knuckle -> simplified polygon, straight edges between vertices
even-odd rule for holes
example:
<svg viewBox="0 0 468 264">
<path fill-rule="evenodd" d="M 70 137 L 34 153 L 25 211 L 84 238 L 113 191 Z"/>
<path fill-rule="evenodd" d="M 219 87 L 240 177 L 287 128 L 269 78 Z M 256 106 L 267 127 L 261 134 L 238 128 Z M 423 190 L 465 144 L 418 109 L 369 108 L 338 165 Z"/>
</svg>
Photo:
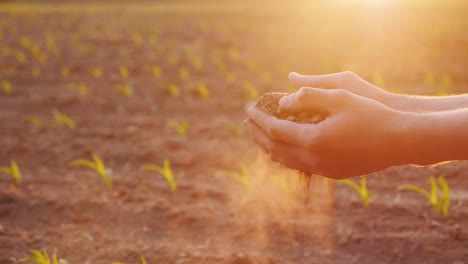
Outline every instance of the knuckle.
<svg viewBox="0 0 468 264">
<path fill-rule="evenodd" d="M 346 101 L 350 98 L 351 94 L 351 93 L 346 90 L 342 89 L 335 89 L 333 92 L 333 96 L 335 99 L 336 100 L 340 102 Z"/>
<path fill-rule="evenodd" d="M 345 71 L 340 73 L 340 76 L 338 84 L 341 86 L 344 86 L 349 85 L 350 82 L 353 82 L 359 79 L 358 75 L 351 71 Z"/>
</svg>

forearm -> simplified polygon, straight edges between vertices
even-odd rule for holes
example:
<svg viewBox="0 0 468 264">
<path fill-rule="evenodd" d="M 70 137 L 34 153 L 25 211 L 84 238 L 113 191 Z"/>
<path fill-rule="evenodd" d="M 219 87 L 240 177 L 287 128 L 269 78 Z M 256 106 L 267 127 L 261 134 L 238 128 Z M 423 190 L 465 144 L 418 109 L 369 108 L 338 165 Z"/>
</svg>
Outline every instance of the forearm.
<svg viewBox="0 0 468 264">
<path fill-rule="evenodd" d="M 458 110 L 428 113 L 406 113 L 406 119 L 401 128 L 403 132 L 399 142 L 402 153 L 403 164 L 429 165 L 445 161 L 456 160 L 468 160 L 468 108 Z"/>
<path fill-rule="evenodd" d="M 414 112 L 420 112 L 418 113 L 426 112 L 445 111 L 459 109 L 468 107 L 468 94 L 448 96 L 419 96 L 405 95 L 393 94 L 389 100 L 389 106 L 396 109 L 403 111 Z"/>
</svg>

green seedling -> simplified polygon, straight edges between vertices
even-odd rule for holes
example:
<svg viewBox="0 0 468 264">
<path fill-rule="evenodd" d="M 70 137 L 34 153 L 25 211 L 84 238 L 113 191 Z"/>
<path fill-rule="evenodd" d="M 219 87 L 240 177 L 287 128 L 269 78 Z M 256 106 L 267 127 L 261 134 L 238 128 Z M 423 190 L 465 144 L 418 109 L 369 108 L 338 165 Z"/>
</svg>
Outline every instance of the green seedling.
<svg viewBox="0 0 468 264">
<path fill-rule="evenodd" d="M 41 128 L 42 126 L 42 120 L 37 117 L 36 117 L 32 115 L 25 115 L 24 117 L 23 115 L 23 120 L 24 120 L 30 123 L 35 127 L 37 128 Z"/>
<path fill-rule="evenodd" d="M 175 66 L 181 59 L 179 55 L 174 53 L 170 55 L 168 59 L 168 61 L 171 66 Z"/>
<path fill-rule="evenodd" d="M 140 34 L 136 32 L 132 32 L 131 35 L 131 37 L 132 39 L 135 44 L 135 45 L 140 46 L 144 43 L 144 39 L 143 38 Z"/>
<path fill-rule="evenodd" d="M 241 172 L 227 171 L 219 171 L 216 175 L 216 176 L 221 177 L 230 177 L 237 181 L 247 190 L 251 189 L 250 188 L 250 182 L 249 178 L 248 171 L 245 165 L 242 165 Z"/>
<path fill-rule="evenodd" d="M 167 122 L 168 126 L 176 130 L 177 134 L 178 134 L 181 136 L 186 137 L 188 133 L 188 130 L 190 125 L 189 121 L 178 122 L 173 119 L 169 119 L 165 122 Z"/>
<path fill-rule="evenodd" d="M 165 178 L 169 185 L 170 189 L 173 193 L 177 188 L 177 184 L 175 179 L 170 165 L 170 162 L 166 157 L 163 162 L 163 167 L 162 167 L 152 164 L 144 165 L 140 168 L 145 171 L 153 171 L 161 174 Z"/>
<path fill-rule="evenodd" d="M 81 96 L 86 96 L 88 93 L 87 87 L 83 84 L 81 83 L 77 84 L 73 83 L 68 83 L 66 87 L 71 90 L 75 91 L 76 92 Z"/>
<path fill-rule="evenodd" d="M 32 69 L 32 76 L 35 77 L 39 77 L 40 75 L 40 69 L 36 67 Z"/>
<path fill-rule="evenodd" d="M 225 79 L 227 83 L 231 83 L 231 84 L 235 82 L 235 77 L 232 73 L 228 72 L 224 74 Z"/>
<path fill-rule="evenodd" d="M 431 175 L 430 178 L 430 184 L 431 188 L 430 191 L 418 186 L 411 184 L 407 184 L 399 185 L 397 188 L 398 191 L 407 190 L 412 191 L 420 194 L 424 196 L 428 201 L 434 209 L 436 214 L 442 214 L 447 217 L 449 213 L 450 197 L 450 189 L 444 177 L 440 176 L 437 178 Z"/>
<path fill-rule="evenodd" d="M 2 52 L 3 56 L 4 56 L 6 57 L 11 55 L 11 49 L 8 47 L 2 47 Z"/>
<path fill-rule="evenodd" d="M 1 84 L 2 90 L 4 94 L 9 95 L 12 93 L 12 87 L 9 81 L 5 80 L 1 80 L 0 82 Z"/>
<path fill-rule="evenodd" d="M 254 60 L 249 60 L 245 63 L 247 68 L 250 71 L 254 71 L 256 70 L 258 65 L 256 61 Z"/>
<path fill-rule="evenodd" d="M 255 100 L 257 99 L 259 95 L 258 91 L 255 86 L 251 83 L 246 81 L 243 84 L 244 89 L 247 91 L 247 98 L 250 100 Z"/>
<path fill-rule="evenodd" d="M 69 76 L 70 72 L 69 68 L 65 67 L 61 67 L 60 72 L 62 77 L 65 78 Z"/>
<path fill-rule="evenodd" d="M 0 171 L 10 176 L 14 179 L 15 183 L 18 184 L 20 183 L 22 178 L 21 175 L 19 168 L 15 160 L 12 160 L 9 167 L 0 167 Z"/>
<path fill-rule="evenodd" d="M 167 91 L 174 97 L 176 97 L 180 96 L 180 91 L 177 85 L 173 84 L 171 84 L 167 87 Z"/>
<path fill-rule="evenodd" d="M 182 68 L 181 70 L 180 68 L 179 76 L 183 81 L 184 79 L 184 81 L 189 79 L 190 77 L 190 73 L 188 69 L 186 68 Z"/>
<path fill-rule="evenodd" d="M 90 71 L 91 75 L 97 79 L 101 78 L 103 74 L 102 69 L 98 67 L 92 67 L 88 70 Z"/>
<path fill-rule="evenodd" d="M 25 53 L 21 51 L 17 51 L 16 54 L 16 58 L 19 63 L 24 63 L 26 61 L 26 57 Z"/>
<path fill-rule="evenodd" d="M 97 154 L 93 153 L 92 156 L 93 157 L 93 161 L 82 159 L 70 161 L 68 165 L 72 167 L 81 166 L 90 168 L 99 174 L 104 181 L 108 187 L 112 187 L 112 179 L 110 174 L 110 170 L 106 169 L 105 165 L 101 159 Z"/>
<path fill-rule="evenodd" d="M 196 88 L 197 93 L 203 98 L 206 99 L 209 97 L 209 91 L 207 87 L 204 83 L 200 83 Z"/>
<path fill-rule="evenodd" d="M 371 198 L 373 194 L 372 192 L 368 191 L 367 186 L 367 181 L 366 176 L 362 176 L 364 177 L 361 177 L 361 185 L 360 185 L 353 181 L 349 179 L 339 180 L 338 182 L 342 183 L 349 186 L 355 190 L 359 194 L 362 199 L 362 200 L 364 207 L 368 207 Z"/>
<path fill-rule="evenodd" d="M 117 92 L 127 97 L 131 97 L 133 94 L 133 88 L 129 85 L 115 85 L 113 89 Z"/>
<path fill-rule="evenodd" d="M 141 264 L 147 264 L 146 259 L 143 257 L 141 257 Z M 126 263 L 118 262 L 113 262 L 110 264 L 124 264 Z"/>
<path fill-rule="evenodd" d="M 31 254 L 32 252 L 33 257 L 27 258 L 22 258 L 17 261 L 20 262 L 30 263 L 43 264 L 59 264 L 68 263 L 64 260 L 62 259 L 58 260 L 55 250 L 51 258 L 46 251 L 41 252 L 38 250 L 30 250 Z"/>
<path fill-rule="evenodd" d="M 201 70 L 203 68 L 203 64 L 202 60 L 194 55 L 190 55 L 192 56 L 189 56 L 189 59 L 192 64 L 192 65 L 195 70 Z"/>
<path fill-rule="evenodd" d="M 119 70 L 119 72 L 122 78 L 126 78 L 125 79 L 129 77 L 129 70 L 125 67 L 121 67 Z"/>
<path fill-rule="evenodd" d="M 60 127 L 64 126 L 69 128 L 74 129 L 76 128 L 76 123 L 73 119 L 56 109 L 55 108 L 52 112 L 56 123 L 58 127 Z"/>
<path fill-rule="evenodd" d="M 162 69 L 158 66 L 153 66 L 152 69 L 152 73 L 154 77 L 159 78 L 162 74 Z"/>
</svg>

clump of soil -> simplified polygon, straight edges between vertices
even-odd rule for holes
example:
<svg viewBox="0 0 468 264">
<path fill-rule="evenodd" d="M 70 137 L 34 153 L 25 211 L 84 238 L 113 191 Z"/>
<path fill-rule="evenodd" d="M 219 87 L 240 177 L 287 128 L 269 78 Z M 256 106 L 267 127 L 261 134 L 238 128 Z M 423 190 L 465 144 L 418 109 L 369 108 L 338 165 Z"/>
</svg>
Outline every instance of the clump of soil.
<svg viewBox="0 0 468 264">
<path fill-rule="evenodd" d="M 286 93 L 271 92 L 263 95 L 259 98 L 257 103 L 255 107 L 271 115 L 273 115 L 280 119 L 288 120 L 294 122 L 302 124 L 306 124 L 308 123 L 312 124 L 316 124 L 322 121 L 326 118 L 326 114 L 322 113 L 318 113 L 304 112 L 296 113 L 279 109 L 279 100 L 284 96 L 289 95 Z"/>
</svg>

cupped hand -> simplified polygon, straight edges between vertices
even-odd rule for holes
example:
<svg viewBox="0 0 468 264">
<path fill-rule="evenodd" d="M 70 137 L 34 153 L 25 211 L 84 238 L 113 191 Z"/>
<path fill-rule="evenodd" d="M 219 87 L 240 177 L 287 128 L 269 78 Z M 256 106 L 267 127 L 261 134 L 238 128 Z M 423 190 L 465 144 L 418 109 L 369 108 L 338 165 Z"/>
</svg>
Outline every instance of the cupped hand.
<svg viewBox="0 0 468 264">
<path fill-rule="evenodd" d="M 329 117 L 317 124 L 300 124 L 286 120 L 279 119 L 255 108 L 248 109 L 248 118 L 244 124 L 255 142 L 271 155 L 272 159 L 283 164 L 288 167 L 309 173 L 318 174 L 332 178 L 347 178 L 378 171 L 391 166 L 400 164 L 399 156 L 402 149 L 398 142 L 402 128 L 405 124 L 405 113 L 393 109 L 379 102 L 342 89 L 334 89 L 302 88 L 297 92 L 283 97 L 280 101 L 280 108 L 292 112 L 327 112 Z"/>
</svg>

